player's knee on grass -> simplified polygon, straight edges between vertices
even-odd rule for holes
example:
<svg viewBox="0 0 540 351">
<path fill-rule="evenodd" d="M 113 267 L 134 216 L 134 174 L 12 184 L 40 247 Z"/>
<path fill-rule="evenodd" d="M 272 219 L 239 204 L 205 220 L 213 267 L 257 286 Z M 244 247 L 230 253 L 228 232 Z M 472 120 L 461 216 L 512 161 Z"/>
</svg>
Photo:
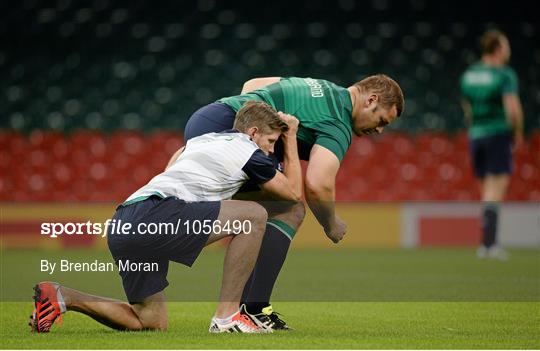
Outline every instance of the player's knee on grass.
<svg viewBox="0 0 540 351">
<path fill-rule="evenodd" d="M 141 321 L 143 326 L 143 330 L 165 331 L 168 329 L 168 321 L 167 319 L 162 317 L 157 316 L 151 319 Z"/>
<path fill-rule="evenodd" d="M 138 316 L 139 320 L 141 324 L 138 328 L 132 330 L 145 330 L 166 331 L 168 328 L 168 319 L 166 314 L 162 314 L 159 310 L 151 310 L 150 308 L 146 308 L 139 311 Z"/>
<path fill-rule="evenodd" d="M 164 300 L 158 300 L 163 298 L 162 292 L 148 298 L 145 302 L 132 305 L 133 309 L 137 316 L 140 322 L 139 328 L 135 328 L 132 330 L 148 330 L 165 331 L 168 327 L 168 319 L 166 303 Z"/>
</svg>

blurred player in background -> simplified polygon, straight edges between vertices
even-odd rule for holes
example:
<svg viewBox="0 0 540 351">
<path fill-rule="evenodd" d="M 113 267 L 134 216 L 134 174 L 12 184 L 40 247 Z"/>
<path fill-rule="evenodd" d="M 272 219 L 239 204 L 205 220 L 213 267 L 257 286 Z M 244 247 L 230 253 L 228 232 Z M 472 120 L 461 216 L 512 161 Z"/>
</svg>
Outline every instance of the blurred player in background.
<svg viewBox="0 0 540 351">
<path fill-rule="evenodd" d="M 232 130 L 206 134 L 190 140 L 165 171 L 155 177 L 118 206 L 113 221 L 132 224 L 133 232 L 123 233 L 120 228 L 114 229 L 107 236 L 109 249 L 117 265 L 129 303 L 88 294 L 49 282 L 41 282 L 35 286 L 35 307 L 30 323 L 32 330 L 41 333 L 49 331 L 54 321 L 63 313 L 70 310 L 83 313 L 112 328 L 122 330 L 166 330 L 168 322 L 164 290 L 168 285 L 167 277 L 169 261 L 191 266 L 199 255 L 203 247 L 228 236 L 232 236 L 225 258 L 220 298 L 209 328 L 210 333 L 232 332 L 255 333 L 272 331 L 270 324 L 256 325 L 239 310 L 243 288 L 255 264 L 264 233 L 267 216 L 266 209 L 254 202 L 230 200 L 233 194 L 249 179 L 277 198 L 287 201 L 297 201 L 301 198 L 302 188 L 301 169 L 297 151 L 296 138 L 298 120 L 292 116 L 278 113 L 265 103 L 253 102 L 244 106 L 238 113 Z M 270 155 L 279 136 L 283 136 L 285 148 L 285 162 L 288 169 L 284 174 L 277 172 Z M 152 223 L 157 225 L 170 224 L 176 231 L 150 235 L 139 230 L 141 223 L 145 229 Z M 185 223 L 211 223 L 206 233 L 192 232 L 178 222 Z M 249 226 L 235 231 L 215 229 L 215 224 L 224 228 L 233 221 L 249 221 Z M 157 269 L 120 270 L 122 263 L 127 261 L 148 266 L 156 265 Z"/>
<path fill-rule="evenodd" d="M 497 245 L 498 203 L 504 200 L 512 170 L 512 142 L 518 147 L 523 141 L 523 115 L 521 103 L 518 94 L 518 80 L 516 74 L 507 64 L 510 58 L 511 52 L 508 39 L 502 32 L 495 30 L 489 30 L 481 36 L 480 44 L 482 57 L 480 61 L 470 66 L 461 77 L 462 104 L 469 127 L 470 148 L 475 176 L 480 180 L 481 194 L 484 204 L 482 217 L 483 229 L 483 236 L 482 243 L 477 252 L 479 258 L 489 257 L 503 259 L 507 258 L 506 252 Z"/>
<path fill-rule="evenodd" d="M 342 160 L 352 141 L 353 133 L 359 136 L 380 133 L 402 113 L 404 106 L 404 98 L 400 87 L 394 80 L 383 74 L 368 77 L 346 88 L 321 79 L 290 77 L 286 78 L 276 77 L 256 78 L 246 82 L 240 95 L 221 99 L 198 110 L 190 118 L 185 129 L 185 140 L 210 132 L 231 128 L 236 113 L 247 100 L 265 101 L 277 110 L 296 115 L 300 123 L 298 130 L 298 148 L 300 159 L 309 161 L 305 181 L 305 194 L 308 205 L 330 240 L 336 243 L 342 239 L 346 231 L 346 223 L 335 214 L 335 181 Z M 269 301 L 275 282 L 284 263 L 290 244 L 302 222 L 306 212 L 303 201 L 298 201 L 294 206 L 268 209 L 270 217 L 257 263 L 244 291 L 243 300 L 246 304 L 248 313 L 256 323 L 264 323 L 268 317 L 272 320 L 275 329 L 290 329 L 273 311 Z M 274 153 L 276 165 L 283 159 L 282 145 L 278 144 Z M 259 190 L 256 186 L 246 190 Z"/>
</svg>

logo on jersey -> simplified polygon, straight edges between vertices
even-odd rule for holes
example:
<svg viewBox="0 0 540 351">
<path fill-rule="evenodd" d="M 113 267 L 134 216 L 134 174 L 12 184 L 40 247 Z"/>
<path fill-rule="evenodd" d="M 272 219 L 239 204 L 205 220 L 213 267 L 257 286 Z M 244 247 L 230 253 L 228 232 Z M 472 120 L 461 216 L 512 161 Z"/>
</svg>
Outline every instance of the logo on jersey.
<svg viewBox="0 0 540 351">
<path fill-rule="evenodd" d="M 482 86 L 489 85 L 493 84 L 493 76 L 491 73 L 487 72 L 470 72 L 466 73 L 464 78 L 466 83 L 470 85 L 480 85 Z"/>
<path fill-rule="evenodd" d="M 324 97 L 323 88 L 321 84 L 314 79 L 310 78 L 305 78 L 304 81 L 310 88 L 311 96 L 315 98 Z"/>
</svg>

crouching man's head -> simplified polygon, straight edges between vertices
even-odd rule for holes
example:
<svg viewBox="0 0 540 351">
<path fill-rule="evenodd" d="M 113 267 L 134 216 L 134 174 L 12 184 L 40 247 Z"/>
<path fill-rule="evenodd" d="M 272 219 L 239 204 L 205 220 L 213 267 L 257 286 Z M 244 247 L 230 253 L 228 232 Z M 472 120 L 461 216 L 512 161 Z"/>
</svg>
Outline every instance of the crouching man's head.
<svg viewBox="0 0 540 351">
<path fill-rule="evenodd" d="M 263 102 L 253 101 L 247 101 L 241 109 L 237 112 L 233 127 L 241 132 L 249 135 L 252 141 L 256 143 L 266 155 L 274 152 L 274 146 L 281 134 L 288 131 L 288 125 L 282 120 L 277 112 L 269 105 Z"/>
</svg>

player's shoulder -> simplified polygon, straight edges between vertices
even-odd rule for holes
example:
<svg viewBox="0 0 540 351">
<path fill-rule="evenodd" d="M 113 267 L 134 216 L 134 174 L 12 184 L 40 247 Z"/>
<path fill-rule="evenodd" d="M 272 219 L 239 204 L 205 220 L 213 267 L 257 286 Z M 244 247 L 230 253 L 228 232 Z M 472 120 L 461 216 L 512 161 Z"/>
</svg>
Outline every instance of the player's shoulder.
<svg viewBox="0 0 540 351">
<path fill-rule="evenodd" d="M 311 79 L 313 78 L 307 77 L 288 76 L 286 77 L 281 77 L 280 81 L 278 82 L 281 84 L 285 84 L 296 85 L 300 84 L 304 85 L 306 81 Z"/>
<path fill-rule="evenodd" d="M 230 129 L 228 130 L 224 130 L 220 132 L 215 132 L 207 133 L 189 140 L 188 143 L 201 143 L 214 141 L 231 142 L 232 144 L 236 144 L 243 145 L 248 148 L 257 149 L 258 145 L 254 142 L 251 139 L 248 135 L 239 131 L 235 129 Z"/>
<path fill-rule="evenodd" d="M 216 138 L 221 138 L 227 141 L 231 141 L 233 140 L 238 141 L 238 142 L 257 146 L 257 144 L 251 140 L 251 138 L 246 134 L 236 129 L 228 129 L 220 132 L 214 133 Z"/>
<path fill-rule="evenodd" d="M 473 63 L 466 67 L 466 68 L 463 72 L 460 77 L 461 82 L 465 84 L 472 80 L 476 80 L 480 75 L 485 77 L 486 74 L 490 74 L 493 71 L 491 67 L 487 66 L 481 61 L 477 61 Z"/>
<path fill-rule="evenodd" d="M 225 130 L 225 131 L 214 133 L 210 133 L 209 137 L 214 138 L 212 139 L 218 141 L 213 147 L 217 154 L 221 154 L 225 159 L 221 160 L 224 161 L 228 158 L 238 160 L 243 160 L 243 162 L 250 159 L 258 151 L 262 151 L 258 145 L 246 134 L 236 130 Z"/>
<path fill-rule="evenodd" d="M 249 135 L 236 130 L 228 130 L 220 133 L 225 136 L 225 140 L 232 141 L 236 144 L 241 146 L 247 153 L 252 153 L 260 149 L 258 145 L 251 139 Z"/>
<path fill-rule="evenodd" d="M 280 81 L 281 82 L 286 82 L 306 84 L 310 85 L 311 84 L 326 84 L 335 86 L 339 86 L 338 85 L 328 80 L 321 78 L 313 77 L 309 76 L 303 77 L 291 76 L 289 77 L 282 77 Z"/>
<path fill-rule="evenodd" d="M 481 61 L 477 61 L 472 63 L 467 66 L 464 72 L 465 73 L 472 71 L 483 70 L 485 69 L 485 66 Z"/>
<path fill-rule="evenodd" d="M 505 65 L 501 67 L 501 71 L 508 76 L 512 78 L 516 78 L 517 76 L 517 75 L 514 69 L 508 65 Z"/>
</svg>

